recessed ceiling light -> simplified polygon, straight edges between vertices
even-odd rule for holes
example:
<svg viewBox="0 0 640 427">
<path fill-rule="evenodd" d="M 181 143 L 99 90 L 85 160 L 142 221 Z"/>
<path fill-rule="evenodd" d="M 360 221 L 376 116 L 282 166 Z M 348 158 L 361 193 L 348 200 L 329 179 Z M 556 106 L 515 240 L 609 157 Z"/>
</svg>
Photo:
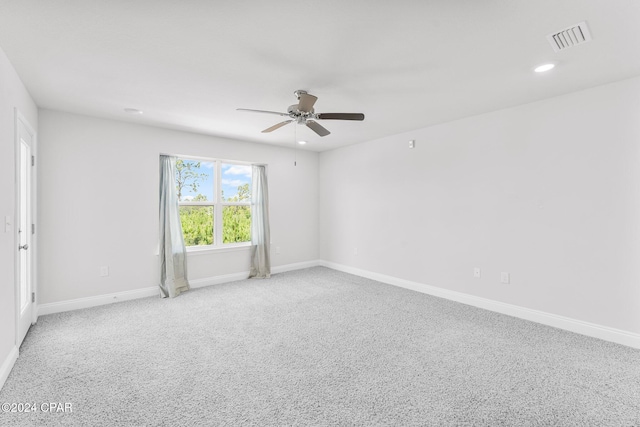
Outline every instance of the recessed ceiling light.
<svg viewBox="0 0 640 427">
<path fill-rule="evenodd" d="M 136 115 L 143 114 L 143 111 L 133 108 L 125 108 L 124 111 L 129 114 Z"/>
<path fill-rule="evenodd" d="M 307 141 L 302 140 L 297 142 L 299 143 L 297 144 L 303 145 L 307 144 Z"/>
<path fill-rule="evenodd" d="M 535 72 L 539 73 L 548 71 L 554 68 L 556 64 L 550 63 L 547 64 L 544 64 L 539 66 L 534 69 Z"/>
</svg>

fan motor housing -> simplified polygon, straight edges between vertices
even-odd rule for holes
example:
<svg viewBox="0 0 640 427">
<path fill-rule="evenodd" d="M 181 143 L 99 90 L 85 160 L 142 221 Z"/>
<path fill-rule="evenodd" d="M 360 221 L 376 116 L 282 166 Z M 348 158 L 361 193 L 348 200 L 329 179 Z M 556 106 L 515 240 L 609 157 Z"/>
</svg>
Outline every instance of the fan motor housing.
<svg viewBox="0 0 640 427">
<path fill-rule="evenodd" d="M 298 104 L 293 104 L 288 107 L 288 113 L 293 116 L 298 117 L 309 117 L 313 115 L 314 113 L 314 109 L 310 109 L 312 110 L 308 112 L 303 112 L 298 109 Z"/>
</svg>

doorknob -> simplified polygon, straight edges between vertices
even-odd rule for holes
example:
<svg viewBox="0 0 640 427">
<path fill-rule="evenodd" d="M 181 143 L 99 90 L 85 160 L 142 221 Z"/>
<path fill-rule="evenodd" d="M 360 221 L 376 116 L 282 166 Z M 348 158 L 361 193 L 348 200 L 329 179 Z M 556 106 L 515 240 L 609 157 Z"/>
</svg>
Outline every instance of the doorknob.
<svg viewBox="0 0 640 427">
<path fill-rule="evenodd" d="M 29 247 L 29 245 L 27 244 L 23 245 L 21 245 L 19 246 L 19 250 L 23 250 L 21 249 L 27 250 Z"/>
</svg>

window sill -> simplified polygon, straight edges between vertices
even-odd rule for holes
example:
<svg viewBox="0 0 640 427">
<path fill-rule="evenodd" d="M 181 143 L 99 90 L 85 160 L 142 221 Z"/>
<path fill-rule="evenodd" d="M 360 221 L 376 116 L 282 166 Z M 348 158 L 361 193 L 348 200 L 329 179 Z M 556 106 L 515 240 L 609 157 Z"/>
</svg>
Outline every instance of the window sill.
<svg viewBox="0 0 640 427">
<path fill-rule="evenodd" d="M 251 248 L 251 243 L 241 243 L 243 244 L 225 245 L 220 247 L 206 246 L 200 246 L 202 247 L 195 246 L 186 248 L 187 254 L 188 256 L 197 255 L 204 255 L 218 253 L 230 252 L 243 251 L 247 250 Z"/>
</svg>

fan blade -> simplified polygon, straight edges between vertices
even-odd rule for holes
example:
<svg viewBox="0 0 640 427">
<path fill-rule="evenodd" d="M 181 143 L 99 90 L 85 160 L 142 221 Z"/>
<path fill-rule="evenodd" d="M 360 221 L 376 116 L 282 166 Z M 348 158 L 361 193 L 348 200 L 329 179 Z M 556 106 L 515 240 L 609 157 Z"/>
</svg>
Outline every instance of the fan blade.
<svg viewBox="0 0 640 427">
<path fill-rule="evenodd" d="M 314 96 L 306 93 L 302 93 L 299 95 L 299 99 L 298 110 L 302 111 L 307 113 L 312 111 L 314 105 L 318 98 Z"/>
<path fill-rule="evenodd" d="M 318 123 L 314 121 L 309 120 L 306 122 L 306 126 L 308 127 L 318 134 L 319 136 L 323 137 L 329 135 L 330 133 L 329 131 Z"/>
<path fill-rule="evenodd" d="M 361 121 L 365 118 L 364 114 L 360 113 L 324 113 L 316 115 L 317 119 L 326 120 L 354 120 Z"/>
<path fill-rule="evenodd" d="M 289 123 L 293 121 L 294 120 L 287 120 L 282 122 L 268 128 L 262 131 L 262 133 L 268 133 L 280 128 L 280 127 L 284 126 Z"/>
<path fill-rule="evenodd" d="M 238 108 L 237 111 L 241 111 L 254 112 L 263 113 L 274 114 L 282 116 L 289 116 L 289 114 L 287 113 L 283 113 L 271 111 L 262 110 L 248 109 Z"/>
</svg>

